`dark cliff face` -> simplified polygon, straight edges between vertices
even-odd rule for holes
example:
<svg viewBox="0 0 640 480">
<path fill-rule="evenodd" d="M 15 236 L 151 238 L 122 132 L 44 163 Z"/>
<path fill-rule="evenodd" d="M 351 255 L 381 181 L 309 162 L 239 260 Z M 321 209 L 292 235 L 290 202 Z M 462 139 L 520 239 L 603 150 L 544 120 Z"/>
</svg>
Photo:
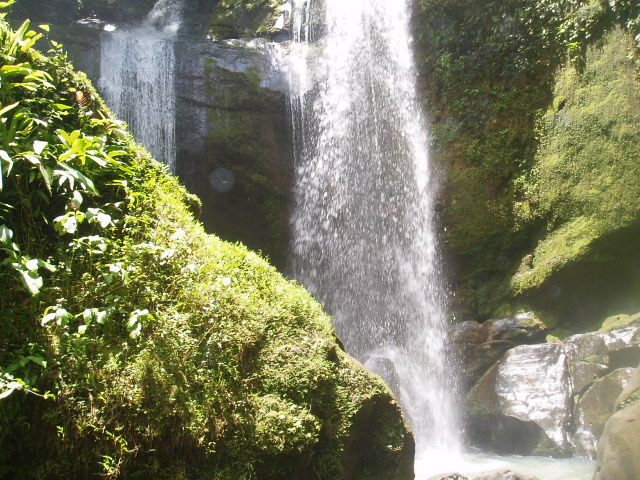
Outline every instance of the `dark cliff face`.
<svg viewBox="0 0 640 480">
<path fill-rule="evenodd" d="M 154 4 L 155 0 L 139 0 L 134 2 L 127 0 L 61 0 L 39 1 L 26 1 L 22 0 L 13 5 L 11 18 L 29 18 L 33 20 L 59 24 L 70 23 L 80 19 L 92 17 L 111 22 L 120 22 L 133 23 L 142 19 Z"/>
</svg>

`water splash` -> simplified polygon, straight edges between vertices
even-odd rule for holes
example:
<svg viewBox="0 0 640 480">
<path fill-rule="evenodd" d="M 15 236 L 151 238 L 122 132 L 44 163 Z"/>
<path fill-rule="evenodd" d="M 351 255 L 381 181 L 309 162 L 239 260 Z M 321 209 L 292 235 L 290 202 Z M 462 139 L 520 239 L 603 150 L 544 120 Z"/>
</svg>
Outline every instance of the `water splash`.
<svg viewBox="0 0 640 480">
<path fill-rule="evenodd" d="M 117 116 L 127 122 L 136 139 L 148 149 L 156 159 L 168 165 L 170 171 L 175 171 L 175 66 L 174 39 L 179 27 L 182 9 L 182 0 L 159 0 L 150 11 L 142 25 L 134 28 L 114 29 L 101 33 L 101 62 L 98 86 L 103 97 Z"/>
<path fill-rule="evenodd" d="M 309 20 L 309 12 L 320 10 L 311 0 L 302 0 L 294 3 L 293 37 L 303 45 L 293 45 L 291 56 L 303 55 L 304 59 L 290 62 L 291 99 L 296 151 L 296 201 L 292 221 L 292 274 L 324 303 L 334 318 L 336 330 L 349 352 L 383 377 L 396 391 L 415 433 L 419 461 L 432 464 L 434 473 L 440 470 L 440 460 L 460 452 L 452 370 L 446 359 L 444 292 L 433 216 L 435 182 L 430 170 L 426 126 L 417 100 L 416 77 L 409 29 L 408 0 L 325 0 L 324 18 Z M 322 35 L 312 44 L 314 29 L 303 25 L 323 24 Z"/>
</svg>

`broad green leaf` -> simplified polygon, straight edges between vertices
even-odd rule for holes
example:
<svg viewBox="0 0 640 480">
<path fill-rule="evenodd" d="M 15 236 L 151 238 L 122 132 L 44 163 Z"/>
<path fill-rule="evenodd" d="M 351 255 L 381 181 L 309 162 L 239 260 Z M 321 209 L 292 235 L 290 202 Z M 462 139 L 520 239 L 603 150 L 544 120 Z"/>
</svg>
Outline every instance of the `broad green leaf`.
<svg viewBox="0 0 640 480">
<path fill-rule="evenodd" d="M 42 318 L 41 323 L 42 326 L 46 325 L 48 323 L 56 318 L 56 314 L 55 312 L 52 312 L 48 313 Z"/>
<path fill-rule="evenodd" d="M 34 153 L 37 155 L 40 155 L 44 149 L 48 144 L 48 141 L 43 141 L 37 140 L 33 142 Z"/>
<path fill-rule="evenodd" d="M 20 270 L 21 279 L 24 285 L 32 296 L 34 296 L 38 294 L 43 285 L 43 279 L 37 273 L 37 271 Z"/>
<path fill-rule="evenodd" d="M 50 195 L 52 192 L 51 186 L 52 178 L 52 171 L 41 163 L 37 166 L 45 183 L 45 185 Z"/>
<path fill-rule="evenodd" d="M 12 104 L 4 107 L 1 109 L 0 110 L 0 117 L 14 108 L 19 105 L 19 102 L 16 102 Z"/>
<path fill-rule="evenodd" d="M 97 216 L 97 220 L 100 225 L 103 229 L 110 225 L 112 220 L 110 215 L 100 212 Z"/>
<path fill-rule="evenodd" d="M 14 392 L 14 389 L 10 389 L 0 392 L 0 399 L 6 398 Z M 2 3 L 1 2 L 0 5 L 0 9 L 2 5 Z"/>
<path fill-rule="evenodd" d="M 78 207 L 82 204 L 84 200 L 81 193 L 79 191 L 75 190 L 74 190 L 72 194 L 72 198 L 76 206 L 77 207 Z"/>
<path fill-rule="evenodd" d="M 131 331 L 129 335 L 131 337 L 129 338 L 135 339 L 140 336 L 141 332 L 142 325 L 139 323 L 138 323 L 135 329 Z"/>
<path fill-rule="evenodd" d="M 36 355 L 30 355 L 26 357 L 26 359 L 31 361 L 45 368 L 47 367 L 47 362 L 42 356 Z"/>
<path fill-rule="evenodd" d="M 39 28 L 47 32 L 50 32 L 50 26 L 47 24 L 42 24 L 38 26 L 40 27 Z"/>
<path fill-rule="evenodd" d="M 78 223 L 75 216 L 70 214 L 63 224 L 64 229 L 66 233 L 73 234 L 77 231 Z"/>
<path fill-rule="evenodd" d="M 26 262 L 26 267 L 30 272 L 37 271 L 39 265 L 37 264 L 39 263 L 38 259 L 30 259 L 30 260 Z"/>
<path fill-rule="evenodd" d="M 108 313 L 107 311 L 98 311 L 96 314 L 96 322 L 99 324 L 103 324 L 105 321 L 107 317 Z"/>
<path fill-rule="evenodd" d="M 60 308 L 56 310 L 56 323 L 60 326 L 65 326 L 69 323 L 68 322 L 71 317 L 71 315 L 67 310 L 63 308 Z"/>
<path fill-rule="evenodd" d="M 8 245 L 11 241 L 13 237 L 13 232 L 10 228 L 5 225 L 0 225 L 0 242 L 1 244 Z"/>
<path fill-rule="evenodd" d="M 37 157 L 36 156 L 29 153 L 24 153 L 22 156 L 28 160 L 33 164 L 35 165 L 39 165 L 41 164 L 41 160 Z"/>
</svg>

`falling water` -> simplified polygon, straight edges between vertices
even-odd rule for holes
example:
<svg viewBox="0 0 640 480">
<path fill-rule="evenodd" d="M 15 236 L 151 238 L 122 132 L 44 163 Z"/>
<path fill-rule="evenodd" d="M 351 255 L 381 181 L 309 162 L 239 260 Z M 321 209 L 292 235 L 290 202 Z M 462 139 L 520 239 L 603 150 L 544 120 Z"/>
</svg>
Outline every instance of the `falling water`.
<svg viewBox="0 0 640 480">
<path fill-rule="evenodd" d="M 434 182 L 429 163 L 426 126 L 417 100 L 416 77 L 409 27 L 409 0 L 324 0 L 324 11 L 311 0 L 298 0 L 293 13 L 294 44 L 291 65 L 292 109 L 296 150 L 296 204 L 293 215 L 292 274 L 320 299 L 334 316 L 335 326 L 348 351 L 384 378 L 398 396 L 416 437 L 418 463 L 436 473 L 447 459 L 456 458 L 459 447 L 452 368 L 446 361 L 444 294 L 434 221 Z M 319 13 L 324 19 L 312 18 Z"/>
<path fill-rule="evenodd" d="M 156 159 L 168 165 L 170 170 L 174 172 L 175 154 L 175 67 L 174 40 L 179 26 L 183 0 L 159 0 L 150 12 L 142 25 L 134 28 L 117 29 L 111 26 L 101 36 L 101 60 L 99 86 L 100 91 L 107 103 L 119 117 L 127 122 L 136 139 L 150 151 Z"/>
</svg>

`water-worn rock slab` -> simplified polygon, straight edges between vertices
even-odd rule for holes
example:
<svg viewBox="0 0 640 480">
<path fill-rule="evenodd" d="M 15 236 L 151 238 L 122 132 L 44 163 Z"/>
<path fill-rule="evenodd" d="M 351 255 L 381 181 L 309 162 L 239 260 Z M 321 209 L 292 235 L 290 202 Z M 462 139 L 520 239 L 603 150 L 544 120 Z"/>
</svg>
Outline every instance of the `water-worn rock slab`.
<svg viewBox="0 0 640 480">
<path fill-rule="evenodd" d="M 636 402 L 632 405 L 615 413 L 606 423 L 604 432 L 598 446 L 598 460 L 594 480 L 636 480 L 640 478 L 640 403 Z"/>
<path fill-rule="evenodd" d="M 458 346 L 463 366 L 463 388 L 470 389 L 502 356 L 506 351 L 518 345 L 542 342 L 545 338 L 546 328 L 544 324 L 537 319 L 533 313 L 528 312 L 505 318 L 487 320 L 483 324 L 473 321 L 466 321 L 455 325 L 451 334 L 452 342 Z"/>
<path fill-rule="evenodd" d="M 523 345 L 508 351 L 498 365 L 495 386 L 501 413 L 525 421 L 532 421 L 539 425 L 563 453 L 571 450 L 572 443 L 567 431 L 570 418 L 571 405 L 570 401 L 571 393 L 564 351 L 561 344 L 547 343 L 536 345 Z"/>
<path fill-rule="evenodd" d="M 466 477 L 458 473 L 453 472 L 451 473 L 446 473 L 440 474 L 430 477 L 426 480 L 470 480 Z"/>
</svg>

